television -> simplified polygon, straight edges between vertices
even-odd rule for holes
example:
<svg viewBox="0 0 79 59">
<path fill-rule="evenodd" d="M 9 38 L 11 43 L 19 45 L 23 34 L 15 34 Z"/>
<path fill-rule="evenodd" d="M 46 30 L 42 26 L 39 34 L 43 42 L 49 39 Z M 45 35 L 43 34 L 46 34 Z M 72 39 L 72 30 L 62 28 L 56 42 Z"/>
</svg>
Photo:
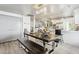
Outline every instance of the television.
<svg viewBox="0 0 79 59">
<path fill-rule="evenodd" d="M 56 29 L 55 31 L 55 35 L 61 35 L 61 29 Z"/>
</svg>

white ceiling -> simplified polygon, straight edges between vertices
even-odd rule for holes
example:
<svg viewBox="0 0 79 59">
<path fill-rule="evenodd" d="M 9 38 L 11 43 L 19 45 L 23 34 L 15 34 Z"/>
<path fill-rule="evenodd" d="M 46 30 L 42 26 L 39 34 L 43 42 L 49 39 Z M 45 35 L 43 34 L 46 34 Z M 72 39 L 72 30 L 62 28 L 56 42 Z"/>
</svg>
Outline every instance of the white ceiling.
<svg viewBox="0 0 79 59">
<path fill-rule="evenodd" d="M 60 15 L 64 16 L 73 15 L 74 14 L 74 10 L 79 9 L 79 4 L 55 4 L 57 5 L 53 4 L 55 5 L 51 4 L 50 7 L 51 5 L 51 10 L 53 15 Z"/>
<path fill-rule="evenodd" d="M 14 13 L 21 14 L 25 15 L 33 13 L 32 12 L 32 4 L 0 4 L 0 9 L 1 11 L 5 11 Z M 52 8 L 53 11 L 54 9 L 54 13 L 52 14 L 56 13 L 56 15 L 59 14 L 59 16 L 62 12 L 64 15 L 72 14 L 73 10 L 77 9 L 78 7 L 79 9 L 79 4 L 51 4 Z"/>
<path fill-rule="evenodd" d="M 31 8 L 32 5 L 30 4 L 0 4 L 0 10 L 3 11 L 14 13 L 21 14 L 25 15 L 30 14 L 32 9 Z"/>
<path fill-rule="evenodd" d="M 79 4 L 49 4 L 48 7 L 48 14 L 47 12 L 48 18 L 47 16 L 43 16 L 42 14 L 42 16 L 38 16 L 37 19 L 44 18 L 46 18 L 47 17 L 48 19 L 49 15 L 51 19 L 52 18 L 63 17 L 70 16 L 74 16 L 75 14 L 75 12 L 74 11 L 78 9 L 79 11 Z M 50 10 L 50 11 L 49 12 L 49 10 Z"/>
</svg>

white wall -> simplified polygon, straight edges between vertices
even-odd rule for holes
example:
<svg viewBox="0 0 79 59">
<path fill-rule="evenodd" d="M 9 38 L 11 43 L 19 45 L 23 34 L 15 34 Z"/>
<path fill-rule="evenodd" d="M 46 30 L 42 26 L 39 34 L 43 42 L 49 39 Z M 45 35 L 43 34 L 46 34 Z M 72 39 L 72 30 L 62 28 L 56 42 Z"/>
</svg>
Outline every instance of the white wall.
<svg viewBox="0 0 79 59">
<path fill-rule="evenodd" d="M 62 34 L 64 34 L 63 37 L 64 42 L 72 45 L 77 46 L 79 47 L 79 31 L 68 31 L 64 33 Z"/>
<path fill-rule="evenodd" d="M 14 40 L 18 38 L 20 38 L 20 37 L 22 33 L 22 17 L 16 17 L 8 15 L 4 15 L 0 14 L 0 42 L 3 42 L 9 40 Z"/>
<path fill-rule="evenodd" d="M 23 33 L 24 35 L 23 31 L 24 33 L 24 29 L 25 27 L 28 31 L 29 33 L 30 31 L 30 17 L 29 16 L 25 16 L 13 13 L 6 12 L 2 11 L 0 11 L 0 42 L 3 42 L 12 40 L 16 40 L 18 38 L 23 38 Z"/>
<path fill-rule="evenodd" d="M 30 32 L 30 16 L 23 16 L 23 33 L 25 28 L 26 29 L 27 29 L 28 32 Z"/>
<path fill-rule="evenodd" d="M 75 20 L 75 24 L 79 24 L 79 8 L 78 8 L 74 10 Z"/>
</svg>

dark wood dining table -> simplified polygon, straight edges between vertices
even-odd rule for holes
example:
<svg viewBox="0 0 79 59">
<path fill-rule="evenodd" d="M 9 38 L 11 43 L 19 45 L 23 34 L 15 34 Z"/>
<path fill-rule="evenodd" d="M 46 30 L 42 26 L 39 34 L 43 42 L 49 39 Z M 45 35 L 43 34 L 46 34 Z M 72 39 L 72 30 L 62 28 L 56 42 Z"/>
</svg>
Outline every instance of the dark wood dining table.
<svg viewBox="0 0 79 59">
<path fill-rule="evenodd" d="M 62 40 L 57 37 L 62 36 L 60 35 L 55 35 L 51 38 L 43 38 L 32 34 L 24 33 L 24 38 L 26 35 L 34 38 L 39 40 L 43 41 L 43 45 L 45 49 L 46 43 L 52 42 L 52 46 L 53 46 L 53 42 Z M 53 47 L 48 53 L 50 53 L 54 51 Z"/>
</svg>

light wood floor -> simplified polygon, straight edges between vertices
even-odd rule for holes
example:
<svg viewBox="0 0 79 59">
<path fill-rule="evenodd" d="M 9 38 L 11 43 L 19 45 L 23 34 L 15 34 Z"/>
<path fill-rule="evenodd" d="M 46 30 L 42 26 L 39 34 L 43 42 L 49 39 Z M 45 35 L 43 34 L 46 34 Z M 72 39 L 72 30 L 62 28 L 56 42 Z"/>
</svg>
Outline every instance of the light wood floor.
<svg viewBox="0 0 79 59">
<path fill-rule="evenodd" d="M 79 54 L 79 46 L 74 46 L 70 44 L 66 43 L 62 43 L 64 44 L 60 45 L 56 48 L 55 49 L 53 53 L 54 54 Z"/>
<path fill-rule="evenodd" d="M 23 49 L 19 47 L 18 41 L 11 41 L 13 42 L 9 42 L 0 44 L 0 54 L 26 54 L 26 53 Z M 79 54 L 79 47 L 74 46 L 66 43 L 62 43 L 64 44 L 60 45 L 56 48 L 55 49 L 53 53 L 51 54 Z"/>
<path fill-rule="evenodd" d="M 0 44 L 0 54 L 25 54 L 25 51 L 21 48 L 19 47 L 18 42 L 19 41 L 11 41 L 13 42 L 8 42 Z"/>
</svg>

